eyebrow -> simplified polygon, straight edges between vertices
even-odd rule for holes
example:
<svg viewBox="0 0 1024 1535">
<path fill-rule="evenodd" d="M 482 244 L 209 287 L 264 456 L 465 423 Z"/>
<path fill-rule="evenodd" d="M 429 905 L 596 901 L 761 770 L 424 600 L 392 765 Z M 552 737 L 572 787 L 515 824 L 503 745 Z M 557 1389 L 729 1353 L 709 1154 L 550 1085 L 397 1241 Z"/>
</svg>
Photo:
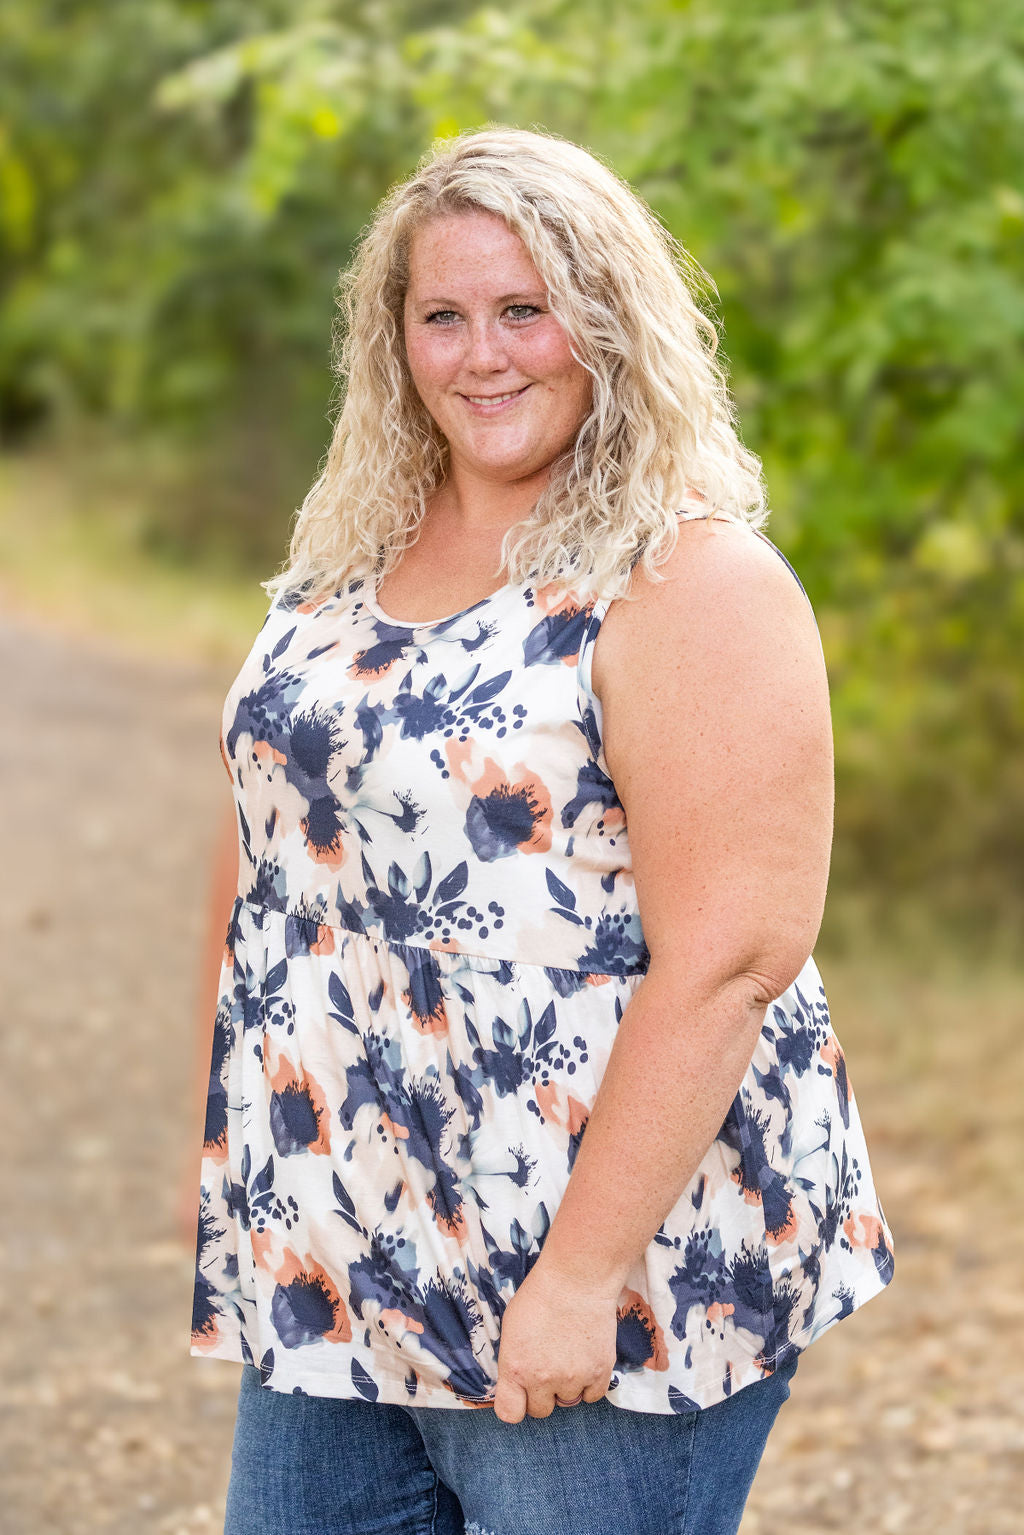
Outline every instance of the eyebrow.
<svg viewBox="0 0 1024 1535">
<path fill-rule="evenodd" d="M 521 290 L 500 296 L 494 301 L 500 304 L 529 301 L 534 302 L 539 298 L 545 302 L 548 295 L 542 290 Z M 458 308 L 458 301 L 443 297 L 428 297 L 415 301 L 424 305 L 442 305 L 454 308 Z"/>
</svg>

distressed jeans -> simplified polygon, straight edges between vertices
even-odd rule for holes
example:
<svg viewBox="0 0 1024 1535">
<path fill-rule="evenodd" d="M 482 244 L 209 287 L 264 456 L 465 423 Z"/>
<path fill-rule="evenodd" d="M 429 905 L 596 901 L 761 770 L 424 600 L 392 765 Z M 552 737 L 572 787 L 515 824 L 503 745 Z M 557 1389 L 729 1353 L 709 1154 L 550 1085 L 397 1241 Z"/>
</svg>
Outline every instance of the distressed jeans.
<svg viewBox="0 0 1024 1535">
<path fill-rule="evenodd" d="M 457 1535 L 735 1535 L 766 1440 L 789 1390 L 798 1355 L 773 1374 L 709 1408 L 680 1415 L 644 1413 L 613 1406 L 606 1399 L 555 1410 L 550 1416 L 506 1425 L 491 1410 L 427 1408 L 281 1393 L 262 1386 L 258 1368 L 243 1365 L 224 1535 Z"/>
</svg>

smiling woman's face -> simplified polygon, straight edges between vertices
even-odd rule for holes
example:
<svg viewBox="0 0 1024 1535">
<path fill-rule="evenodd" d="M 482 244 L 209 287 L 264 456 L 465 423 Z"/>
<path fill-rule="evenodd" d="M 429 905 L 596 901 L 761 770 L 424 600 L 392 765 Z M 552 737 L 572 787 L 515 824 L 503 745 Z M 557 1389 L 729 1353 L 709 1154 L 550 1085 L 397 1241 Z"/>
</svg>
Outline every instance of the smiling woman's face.
<svg viewBox="0 0 1024 1535">
<path fill-rule="evenodd" d="M 573 356 L 565 329 L 547 307 L 546 288 L 523 242 L 497 215 L 474 211 L 437 217 L 420 226 L 410 243 L 409 281 L 404 310 L 404 336 L 412 378 L 419 397 L 450 445 L 452 468 L 494 482 L 509 483 L 540 474 L 572 443 L 591 408 L 591 376 Z"/>
</svg>

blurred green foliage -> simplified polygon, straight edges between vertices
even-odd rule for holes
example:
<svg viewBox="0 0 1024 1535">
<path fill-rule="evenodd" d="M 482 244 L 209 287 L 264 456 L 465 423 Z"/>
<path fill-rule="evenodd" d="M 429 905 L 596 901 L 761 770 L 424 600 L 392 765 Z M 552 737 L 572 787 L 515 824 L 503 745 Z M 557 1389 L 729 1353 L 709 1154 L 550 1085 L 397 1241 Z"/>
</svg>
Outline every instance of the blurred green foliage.
<svg viewBox="0 0 1024 1535">
<path fill-rule="evenodd" d="M 90 423 L 122 440 L 137 469 L 147 544 L 165 560 L 226 558 L 265 574 L 280 560 L 292 512 L 313 477 L 329 433 L 328 341 L 337 273 L 375 202 L 434 138 L 489 121 L 543 126 L 590 146 L 634 184 L 718 283 L 727 354 L 745 439 L 764 459 L 776 539 L 798 567 L 819 614 L 833 687 L 840 781 L 834 878 L 897 926 L 902 907 L 922 901 L 966 935 L 1021 921 L 1024 830 L 1024 462 L 1021 402 L 1024 397 L 1024 0 L 861 0 L 776 4 L 758 0 L 511 0 L 499 7 L 448 0 L 106 0 L 106 4 L 10 0 L 0 13 L 0 431 L 8 448 Z"/>
</svg>

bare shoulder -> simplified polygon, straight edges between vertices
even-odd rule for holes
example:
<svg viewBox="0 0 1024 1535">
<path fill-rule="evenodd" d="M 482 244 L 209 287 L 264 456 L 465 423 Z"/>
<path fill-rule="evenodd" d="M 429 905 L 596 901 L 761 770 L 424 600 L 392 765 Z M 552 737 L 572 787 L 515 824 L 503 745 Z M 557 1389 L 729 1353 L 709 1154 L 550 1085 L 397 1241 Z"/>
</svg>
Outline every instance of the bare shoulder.
<svg viewBox="0 0 1024 1535">
<path fill-rule="evenodd" d="M 616 687 L 632 688 L 641 674 L 646 678 L 685 664 L 688 670 L 720 669 L 752 662 L 756 654 L 785 652 L 815 669 L 821 665 L 820 643 L 811 608 L 797 580 L 778 553 L 745 523 L 717 520 L 695 519 L 679 523 L 679 536 L 670 556 L 657 567 L 662 580 L 651 579 L 640 566 L 635 571 L 629 600 L 611 603 L 595 645 L 592 674 L 594 689 L 601 700 Z"/>
<path fill-rule="evenodd" d="M 768 739 L 791 760 L 818 758 L 824 766 L 831 751 L 828 684 L 817 626 L 801 587 L 777 552 L 745 525 L 698 520 L 681 524 L 676 547 L 659 569 L 665 579 L 653 580 L 638 567 L 631 600 L 611 603 L 595 643 L 591 678 L 603 713 L 602 733 L 605 758 L 623 793 L 642 778 L 640 759 L 653 753 L 676 764 L 705 762 L 703 771 L 723 780 L 728 759 L 751 761 Z"/>
</svg>

